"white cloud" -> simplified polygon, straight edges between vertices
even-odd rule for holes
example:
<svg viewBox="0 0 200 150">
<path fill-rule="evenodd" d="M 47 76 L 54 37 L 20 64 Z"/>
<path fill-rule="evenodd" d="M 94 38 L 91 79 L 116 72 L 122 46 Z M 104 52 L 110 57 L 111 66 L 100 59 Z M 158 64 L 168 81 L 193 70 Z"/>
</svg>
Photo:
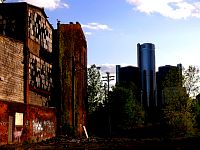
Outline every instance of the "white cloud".
<svg viewBox="0 0 200 150">
<path fill-rule="evenodd" d="M 94 22 L 93 23 L 89 23 L 85 25 L 84 24 L 80 25 L 84 28 L 90 29 L 93 30 L 113 30 L 107 25 Z"/>
<path fill-rule="evenodd" d="M 100 74 L 101 72 L 102 79 L 104 82 L 103 81 L 104 85 L 106 83 L 107 84 L 106 78 L 104 77 L 107 77 L 107 73 L 105 72 L 109 72 L 110 74 L 110 87 L 114 86 L 116 82 L 116 65 L 114 64 L 104 64 L 100 65 L 97 66 L 102 67 L 100 69 Z"/>
<path fill-rule="evenodd" d="M 92 35 L 92 32 L 85 32 L 85 35 Z"/>
<path fill-rule="evenodd" d="M 114 64 L 104 64 L 100 65 L 97 66 L 101 67 L 100 70 L 104 73 L 108 72 L 112 73 L 112 74 L 116 72 L 116 65 Z"/>
<path fill-rule="evenodd" d="M 111 80 L 110 85 L 110 87 L 114 86 L 116 82 L 116 65 L 119 65 L 117 64 L 110 64 L 106 63 L 104 64 L 97 65 L 95 66 L 100 67 L 100 73 L 102 77 L 106 77 L 107 76 L 106 72 L 108 72 L 111 74 L 109 75 L 113 77 L 111 78 L 115 80 Z M 122 67 L 129 66 L 133 66 L 133 65 L 125 63 L 120 63 L 122 64 L 118 64 Z M 86 66 L 89 68 L 91 65 Z M 106 83 L 108 82 L 103 82 Z M 103 78 L 102 79 L 103 81 Z"/>
<path fill-rule="evenodd" d="M 120 65 L 121 67 L 132 66 L 134 66 L 132 64 L 123 63 L 119 64 L 106 64 L 96 65 L 102 68 L 100 69 L 103 73 L 104 72 L 116 73 L 116 65 Z"/>
<path fill-rule="evenodd" d="M 133 5 L 135 10 L 138 11 L 149 14 L 156 13 L 158 13 L 166 17 L 168 17 L 174 19 L 185 19 L 191 17 L 196 17 L 200 18 L 200 2 L 199 2 L 196 0 L 190 1 L 192 0 L 125 0 L 132 5 Z"/>
<path fill-rule="evenodd" d="M 65 3 L 61 2 L 61 0 L 19 0 L 19 2 L 26 2 L 33 5 L 40 7 L 43 7 L 48 9 L 53 10 L 57 8 L 63 8 L 61 7 L 69 8 L 69 5 Z"/>
</svg>

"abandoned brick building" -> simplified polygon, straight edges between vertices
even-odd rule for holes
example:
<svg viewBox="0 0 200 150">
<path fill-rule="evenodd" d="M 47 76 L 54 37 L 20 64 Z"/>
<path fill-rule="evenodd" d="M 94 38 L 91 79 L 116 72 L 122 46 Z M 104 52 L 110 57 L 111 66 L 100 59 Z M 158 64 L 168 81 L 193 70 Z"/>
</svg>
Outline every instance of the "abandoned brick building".
<svg viewBox="0 0 200 150">
<path fill-rule="evenodd" d="M 87 92 L 87 45 L 86 41 L 81 25 L 77 22 L 75 23 L 71 22 L 68 24 L 60 24 L 58 21 L 57 28 L 54 33 L 54 48 L 55 50 L 53 54 L 54 58 L 54 63 L 53 61 L 54 67 L 53 71 L 57 73 L 55 73 L 55 80 L 54 85 L 56 89 L 60 89 L 60 91 L 56 90 L 55 95 L 54 101 L 57 97 L 60 101 L 57 106 L 58 114 L 60 114 L 61 118 L 58 117 L 58 123 L 61 123 L 62 129 L 69 129 L 69 128 L 74 130 L 75 134 L 81 136 L 83 132 L 83 126 L 86 126 L 86 120 Z"/>
<path fill-rule="evenodd" d="M 86 62 L 87 48 L 85 38 L 81 28 L 80 24 L 75 25 L 73 30 L 78 34 L 74 34 L 76 41 L 74 41 L 74 49 L 69 48 L 71 50 L 76 50 L 69 58 L 61 56 L 68 55 L 67 48 L 59 45 L 69 43 L 67 37 L 70 32 L 61 27 L 63 26 L 67 27 L 69 25 L 61 25 L 55 32 L 55 38 L 60 37 L 55 41 L 55 46 L 53 46 L 53 37 L 54 31 L 53 27 L 49 22 L 43 8 L 41 8 L 25 3 L 1 3 L 0 6 L 0 109 L 0 144 L 13 143 L 17 137 L 15 137 L 20 135 L 21 141 L 29 140 L 44 139 L 52 137 L 56 135 L 56 131 L 60 132 L 60 128 L 63 124 L 68 122 L 70 127 L 74 127 L 77 133 L 81 135 L 83 129 L 79 126 L 85 125 L 86 112 L 85 108 L 86 96 L 86 74 L 87 60 Z M 54 91 L 67 91 L 67 94 L 56 95 Z M 53 81 L 56 83 L 70 83 L 65 85 L 59 84 L 54 85 Z M 59 82 L 62 76 L 67 80 Z M 63 76 L 64 71 L 69 76 Z M 80 48 L 77 47 L 82 41 L 82 44 Z M 54 68 L 63 66 L 57 70 Z M 72 55 L 74 59 L 71 59 Z"/>
<path fill-rule="evenodd" d="M 33 6 L 26 3 L 4 3 L 0 5 L 0 30 L 2 42 L 1 44 L 0 75 L 1 79 L 0 84 L 0 105 L 5 109 L 1 110 L 0 125 L 1 130 L 0 143 L 11 143 L 15 141 L 16 136 L 21 136 L 20 140 L 35 140 L 38 138 L 47 138 L 55 136 L 56 124 L 56 110 L 48 107 L 51 95 L 52 83 L 52 36 L 53 28 L 47 19 L 44 9 Z M 21 43 L 14 41 L 16 40 L 20 41 Z M 20 45 L 17 47 L 14 45 Z"/>
</svg>

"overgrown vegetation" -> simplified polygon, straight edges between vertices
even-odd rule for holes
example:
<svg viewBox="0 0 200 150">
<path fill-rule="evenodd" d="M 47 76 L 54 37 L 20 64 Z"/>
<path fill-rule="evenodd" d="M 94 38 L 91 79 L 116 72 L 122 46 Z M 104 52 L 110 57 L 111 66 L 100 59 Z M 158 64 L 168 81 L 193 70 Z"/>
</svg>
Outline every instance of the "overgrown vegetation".
<svg viewBox="0 0 200 150">
<path fill-rule="evenodd" d="M 130 129 L 138 126 L 144 123 L 144 111 L 142 107 L 138 101 L 137 98 L 136 88 L 134 84 L 132 83 L 129 84 L 131 85 L 120 84 L 122 85 L 116 85 L 111 92 L 110 99 L 110 107 L 112 123 L 112 126 L 119 129 Z"/>
<path fill-rule="evenodd" d="M 114 86 L 107 96 L 107 102 L 103 93 L 102 84 L 100 77 L 100 74 L 95 65 L 93 65 L 88 72 L 88 94 L 90 126 L 92 132 L 95 131 L 104 135 L 109 132 L 109 128 L 111 127 L 112 132 L 119 131 L 127 131 L 135 128 L 140 126 L 144 126 L 148 124 L 144 124 L 148 115 L 148 111 L 145 112 L 140 102 L 139 94 L 136 86 L 132 83 L 121 83 Z M 164 126 L 161 126 L 161 130 L 166 130 L 161 134 L 166 134 L 172 136 L 183 136 L 194 135 L 197 130 L 200 126 L 200 107 L 199 103 L 196 98 L 196 96 L 199 92 L 199 83 L 200 79 L 199 74 L 199 69 L 194 66 L 189 66 L 188 69 L 181 69 L 175 68 L 171 69 L 162 81 L 162 87 L 163 93 L 164 103 L 161 109 L 157 113 L 162 113 L 161 118 L 157 119 L 157 122 L 163 124 L 164 122 Z"/>
<path fill-rule="evenodd" d="M 99 106 L 103 104 L 104 97 L 104 93 L 103 84 L 101 80 L 101 77 L 98 67 L 94 64 L 89 67 L 91 68 L 88 68 L 87 76 L 88 80 L 87 95 L 88 93 L 88 108 L 89 114 L 91 114 L 97 110 Z"/>
<path fill-rule="evenodd" d="M 180 72 L 177 72 L 177 70 L 170 70 L 170 71 L 163 82 L 164 92 L 164 96 L 165 104 L 163 108 L 163 118 L 170 129 L 170 131 L 173 135 L 178 136 L 182 135 L 180 136 L 190 135 L 195 133 L 195 129 L 198 123 L 199 115 L 199 105 L 195 97 L 196 93 L 198 93 L 199 85 L 198 87 L 199 79 L 198 70 L 199 69 L 194 66 L 189 66 L 189 68 L 183 71 L 183 75 L 180 75 Z"/>
<path fill-rule="evenodd" d="M 109 92 L 104 90 L 103 83 L 102 84 L 100 73 L 96 65 L 91 65 L 88 69 L 88 103 L 89 117 L 88 115 L 89 121 L 89 128 L 91 128 L 92 132 L 98 134 L 104 135 L 108 135 L 109 130 L 124 130 L 133 128 L 142 124 L 143 124 L 144 120 L 144 111 L 138 101 L 137 96 L 137 90 L 136 86 L 132 83 L 125 83 L 118 85 L 117 85 Z"/>
</svg>

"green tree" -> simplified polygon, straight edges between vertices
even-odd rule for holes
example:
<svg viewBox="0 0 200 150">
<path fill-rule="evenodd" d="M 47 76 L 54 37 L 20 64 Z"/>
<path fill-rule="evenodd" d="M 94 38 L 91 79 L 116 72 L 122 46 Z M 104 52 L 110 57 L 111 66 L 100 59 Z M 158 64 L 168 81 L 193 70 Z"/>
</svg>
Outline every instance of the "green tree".
<svg viewBox="0 0 200 150">
<path fill-rule="evenodd" d="M 124 84 L 122 85 L 116 85 L 110 93 L 110 103 L 111 119 L 112 125 L 114 128 L 123 129 L 131 128 L 141 124 L 144 122 L 144 112 L 141 106 L 138 102 L 136 98 L 136 92 L 133 86 L 128 86 Z"/>
<path fill-rule="evenodd" d="M 198 67 L 193 66 L 189 66 L 187 70 L 184 70 L 184 87 L 186 87 L 187 92 L 192 99 L 194 100 L 192 102 L 193 106 L 193 114 L 194 114 L 197 126 L 200 127 L 200 106 L 196 98 L 196 97 L 199 93 L 200 85 L 199 86 L 200 80 L 199 71 L 200 71 Z"/>
<path fill-rule="evenodd" d="M 165 89 L 165 93 L 166 105 L 164 109 L 164 116 L 167 122 L 167 123 L 171 129 L 172 133 L 184 135 L 193 132 L 195 123 L 195 116 L 193 112 L 194 102 L 192 101 L 194 100 L 189 97 L 184 88 L 178 87 L 170 87 L 172 88 Z"/>
<path fill-rule="evenodd" d="M 188 69 L 183 71 L 183 75 L 178 71 L 173 69 L 169 71 L 169 72 L 166 76 L 164 81 L 163 82 L 164 96 L 165 102 L 165 106 L 163 110 L 164 114 L 164 118 L 166 122 L 175 134 L 184 134 L 190 133 L 194 131 L 194 127 L 196 124 L 196 114 L 195 110 L 198 110 L 197 103 L 196 99 L 191 98 L 194 96 L 198 89 L 198 85 L 199 79 L 198 73 L 199 73 L 197 68 L 193 66 L 189 66 L 189 68 Z"/>
<path fill-rule="evenodd" d="M 194 100 L 194 105 L 193 112 L 195 116 L 195 120 L 196 122 L 197 128 L 200 128 L 200 105 L 197 99 Z"/>
<path fill-rule="evenodd" d="M 87 75 L 88 84 L 87 88 L 88 100 L 88 107 L 89 107 L 88 109 L 90 114 L 96 110 L 101 104 L 103 104 L 104 97 L 104 93 L 103 84 L 101 78 L 100 72 L 98 68 L 95 64 L 94 64 L 89 67 L 91 68 L 88 68 Z"/>
<path fill-rule="evenodd" d="M 182 87 L 183 83 L 182 69 L 176 68 L 178 67 L 173 67 L 173 69 L 172 67 L 164 77 L 162 80 L 161 87 L 162 85 L 162 89 L 165 89 L 169 87 Z"/>
<path fill-rule="evenodd" d="M 7 0 L 1 0 L 1 3 L 3 3 Z"/>
</svg>

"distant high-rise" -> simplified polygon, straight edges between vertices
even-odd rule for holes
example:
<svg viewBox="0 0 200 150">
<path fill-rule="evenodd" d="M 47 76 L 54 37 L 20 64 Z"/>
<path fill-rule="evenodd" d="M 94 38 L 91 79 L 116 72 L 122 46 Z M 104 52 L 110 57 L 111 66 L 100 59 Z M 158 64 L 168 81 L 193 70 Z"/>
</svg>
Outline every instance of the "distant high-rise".
<svg viewBox="0 0 200 150">
<path fill-rule="evenodd" d="M 158 107 L 162 108 L 163 104 L 165 103 L 164 92 L 164 88 L 169 88 L 182 87 L 182 64 L 177 64 L 177 66 L 173 66 L 169 65 L 161 66 L 158 68 L 158 71 L 156 75 L 157 85 L 157 93 Z M 168 83 L 168 84 L 163 85 L 163 84 L 167 79 Z"/>
<path fill-rule="evenodd" d="M 140 79 L 139 68 L 134 66 L 130 66 L 122 67 L 120 65 L 116 65 L 116 84 L 121 84 L 126 85 L 132 88 L 135 88 L 135 93 L 134 93 L 138 101 L 139 99 L 140 101 L 140 91 L 139 87 L 140 83 Z"/>
<path fill-rule="evenodd" d="M 131 82 L 135 84 L 135 87 L 136 85 L 138 89 L 139 86 L 139 68 L 137 67 L 131 66 L 121 67 L 120 65 L 116 65 L 116 83 L 131 83 Z"/>
<path fill-rule="evenodd" d="M 138 66 L 140 69 L 140 75 L 141 83 L 140 81 L 141 96 L 141 100 L 145 108 L 146 107 L 153 107 L 157 105 L 156 94 L 156 82 L 155 63 L 155 45 L 151 43 L 145 43 L 140 45 L 138 42 L 137 46 Z"/>
</svg>

